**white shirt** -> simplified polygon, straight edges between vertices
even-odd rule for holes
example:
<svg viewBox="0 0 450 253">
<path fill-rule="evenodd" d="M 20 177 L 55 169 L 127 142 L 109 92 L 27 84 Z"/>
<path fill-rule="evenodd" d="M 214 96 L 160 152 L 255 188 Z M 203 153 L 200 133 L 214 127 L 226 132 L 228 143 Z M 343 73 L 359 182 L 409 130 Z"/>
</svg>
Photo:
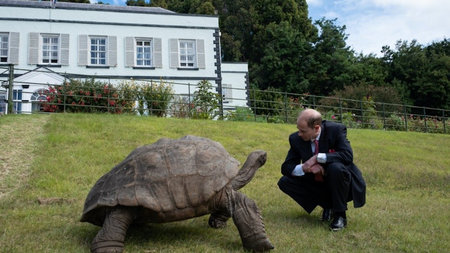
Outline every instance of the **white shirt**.
<svg viewBox="0 0 450 253">
<path fill-rule="evenodd" d="M 293 175 L 291 176 L 301 176 L 305 175 L 305 172 L 303 171 L 302 164 L 298 164 L 294 169 L 291 174 Z M 326 153 L 318 153 L 317 157 L 317 161 L 320 163 L 326 163 Z M 318 136 L 315 139 L 311 140 L 311 148 L 313 155 L 315 152 L 315 145 L 314 141 L 316 140 L 319 141 L 321 133 L 321 131 Z"/>
</svg>

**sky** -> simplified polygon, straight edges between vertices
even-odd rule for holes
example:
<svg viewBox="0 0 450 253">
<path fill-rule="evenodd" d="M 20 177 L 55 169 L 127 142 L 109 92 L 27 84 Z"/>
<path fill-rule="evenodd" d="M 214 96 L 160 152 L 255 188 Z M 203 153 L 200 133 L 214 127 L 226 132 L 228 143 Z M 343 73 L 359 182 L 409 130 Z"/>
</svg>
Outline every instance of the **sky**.
<svg viewBox="0 0 450 253">
<path fill-rule="evenodd" d="M 371 53 L 381 57 L 381 48 L 386 45 L 394 49 L 395 45 L 398 40 L 408 41 L 417 40 L 418 43 L 425 46 L 437 41 L 441 41 L 445 38 L 450 39 L 450 0 L 306 0 L 308 4 L 309 15 L 312 20 L 317 20 L 323 17 L 327 19 L 337 19 L 337 25 L 342 26 L 346 25 L 346 34 L 348 35 L 347 44 L 357 53 L 362 53 L 366 55 Z M 113 5 L 125 5 L 126 0 L 101 0 L 105 3 L 109 3 Z M 94 4 L 98 0 L 89 0 Z"/>
</svg>

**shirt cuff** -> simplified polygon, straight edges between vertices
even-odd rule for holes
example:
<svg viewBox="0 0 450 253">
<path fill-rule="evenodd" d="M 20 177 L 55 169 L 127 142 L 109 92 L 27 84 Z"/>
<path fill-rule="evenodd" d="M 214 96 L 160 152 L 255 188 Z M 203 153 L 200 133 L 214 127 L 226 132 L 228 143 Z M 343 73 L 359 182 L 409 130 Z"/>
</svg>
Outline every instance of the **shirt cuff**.
<svg viewBox="0 0 450 253">
<path fill-rule="evenodd" d="M 291 176 L 301 176 L 305 175 L 305 174 L 302 168 L 302 164 L 298 164 L 300 165 L 297 165 L 294 169 L 291 174 L 293 175 Z"/>
<path fill-rule="evenodd" d="M 317 162 L 320 163 L 326 163 L 327 159 L 326 153 L 318 153 L 317 158 Z"/>
</svg>

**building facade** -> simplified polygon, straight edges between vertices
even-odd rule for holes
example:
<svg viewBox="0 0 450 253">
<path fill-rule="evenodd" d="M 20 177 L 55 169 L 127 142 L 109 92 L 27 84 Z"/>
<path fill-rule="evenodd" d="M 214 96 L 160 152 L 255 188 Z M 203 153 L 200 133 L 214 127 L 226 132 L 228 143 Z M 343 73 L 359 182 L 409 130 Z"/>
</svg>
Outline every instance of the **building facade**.
<svg viewBox="0 0 450 253">
<path fill-rule="evenodd" d="M 179 14 L 159 7 L 139 7 L 57 2 L 56 4 L 49 2 L 2 0 L 0 4 L 0 65 L 3 69 L 12 64 L 16 70 L 15 74 L 13 98 L 17 112 L 29 112 L 33 110 L 31 103 L 33 94 L 47 85 L 49 75 L 52 83 L 65 78 L 81 78 L 95 76 L 96 79 L 113 80 L 163 80 L 175 83 L 174 90 L 176 94 L 186 94 L 189 86 L 182 84 L 195 84 L 202 80 L 209 80 L 217 90 L 221 91 L 223 80 L 227 82 L 228 95 L 234 88 L 245 89 L 248 83 L 247 64 L 225 64 L 221 62 L 219 25 L 217 16 Z M 236 99 L 228 98 L 228 104 L 242 104 L 246 99 L 245 95 Z M 0 100 L 6 98 L 5 83 L 0 96 Z M 37 85 L 29 85 L 32 79 Z M 223 73 L 222 69 L 231 69 Z M 241 92 L 233 92 L 237 94 L 246 94 Z M 57 77 L 54 73 L 65 77 Z M 39 71 L 44 69 L 52 72 Z M 23 101 L 19 107 L 18 101 Z M 38 73 L 32 75 L 33 70 Z"/>
</svg>

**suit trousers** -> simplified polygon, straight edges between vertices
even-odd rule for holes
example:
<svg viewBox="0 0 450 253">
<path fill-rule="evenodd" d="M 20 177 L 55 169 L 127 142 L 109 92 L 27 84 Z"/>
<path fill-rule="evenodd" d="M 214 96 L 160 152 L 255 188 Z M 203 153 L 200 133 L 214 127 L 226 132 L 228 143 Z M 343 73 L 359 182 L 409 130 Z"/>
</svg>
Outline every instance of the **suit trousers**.
<svg viewBox="0 0 450 253">
<path fill-rule="evenodd" d="M 323 208 L 329 208 L 336 212 L 343 212 L 347 210 L 347 202 L 352 200 L 350 188 L 351 184 L 351 175 L 350 173 L 344 164 L 337 162 L 327 164 L 325 169 L 326 173 L 324 177 L 324 182 L 318 182 L 314 180 L 314 176 L 312 173 L 308 173 L 303 176 L 295 177 L 282 176 L 278 183 L 279 188 L 285 193 L 292 198 L 310 214 L 318 204 Z"/>
</svg>

